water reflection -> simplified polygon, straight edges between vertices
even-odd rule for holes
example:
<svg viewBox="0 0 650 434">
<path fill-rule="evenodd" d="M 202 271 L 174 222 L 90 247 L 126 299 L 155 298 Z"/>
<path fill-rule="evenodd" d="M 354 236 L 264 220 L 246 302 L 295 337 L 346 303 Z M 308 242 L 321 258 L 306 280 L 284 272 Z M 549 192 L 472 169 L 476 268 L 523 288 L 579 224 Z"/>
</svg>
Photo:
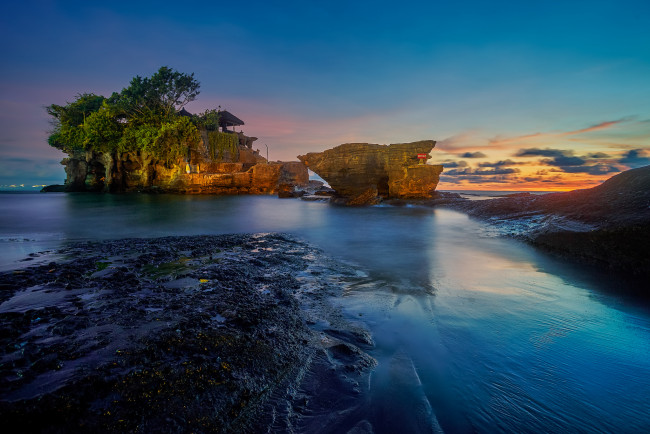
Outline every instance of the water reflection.
<svg viewBox="0 0 650 434">
<path fill-rule="evenodd" d="M 586 430 L 602 430 L 640 428 L 648 424 L 648 403 L 640 405 L 639 396 L 629 396 L 625 390 L 650 392 L 649 372 L 648 315 L 627 307 L 624 313 L 601 302 L 610 300 L 602 295 L 594 299 L 594 286 L 583 280 L 573 267 L 539 253 L 529 247 L 511 240 L 472 239 L 470 248 L 456 243 L 443 243 L 446 253 L 435 255 L 439 262 L 432 272 L 432 279 L 438 288 L 434 319 L 436 332 L 448 351 L 456 354 L 448 366 L 448 377 L 464 379 L 455 385 L 453 402 L 462 403 L 475 413 L 461 415 L 474 427 L 497 427 L 517 431 L 563 430 L 578 426 Z M 461 431 L 466 427 L 455 426 L 458 414 L 452 420 L 441 418 L 441 423 Z M 559 275 L 547 272 L 559 268 L 565 271 Z M 437 395 L 433 381 L 432 400 Z M 623 359 L 628 364 L 627 369 L 620 366 Z M 436 270 L 444 270 L 442 279 Z M 611 403 L 613 393 L 618 397 Z"/>
<path fill-rule="evenodd" d="M 409 427 L 414 432 L 428 432 L 441 429 L 446 432 L 539 431 L 642 431 L 650 425 L 650 314 L 646 304 L 618 295 L 621 290 L 632 291 L 642 283 L 629 282 L 554 258 L 514 240 L 489 237 L 484 225 L 453 211 L 406 207 L 339 208 L 317 203 L 261 197 L 232 197 L 64 195 L 1 195 L 0 221 L 3 264 L 9 263 L 33 249 L 57 245 L 68 240 L 246 232 L 290 232 L 319 246 L 332 255 L 357 264 L 366 272 L 348 287 L 342 304 L 350 318 L 361 319 L 371 328 L 376 344 L 373 354 L 380 363 L 372 378 L 368 415 L 377 433 L 394 432 L 399 427 Z M 21 237 L 32 241 L 10 241 Z"/>
</svg>

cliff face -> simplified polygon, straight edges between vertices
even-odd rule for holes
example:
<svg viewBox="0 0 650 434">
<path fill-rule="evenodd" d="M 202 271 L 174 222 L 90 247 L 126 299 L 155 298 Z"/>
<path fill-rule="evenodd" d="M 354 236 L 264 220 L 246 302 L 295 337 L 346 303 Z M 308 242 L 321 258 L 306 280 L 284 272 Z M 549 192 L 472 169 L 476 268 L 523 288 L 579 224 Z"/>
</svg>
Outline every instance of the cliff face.
<svg viewBox="0 0 650 434">
<path fill-rule="evenodd" d="M 88 152 L 77 152 L 62 161 L 65 166 L 67 176 L 65 186 L 66 191 L 86 191 L 120 193 L 125 192 L 162 192 L 192 194 L 275 194 L 282 189 L 286 190 L 309 183 L 307 168 L 301 162 L 267 163 L 265 159 L 247 146 L 239 146 L 234 153 L 226 152 L 219 161 L 211 159 L 205 147 L 201 145 L 198 150 L 192 150 L 189 162 L 179 161 L 174 164 L 166 164 L 147 152 L 106 153 Z"/>
<path fill-rule="evenodd" d="M 419 164 L 418 154 L 429 154 L 435 145 L 435 141 L 426 140 L 410 143 L 384 145 L 361 143 L 344 144 L 320 153 L 309 153 L 298 158 L 313 171 L 326 180 L 339 196 L 346 198 L 349 205 L 375 203 L 379 198 L 420 199 L 432 197 L 439 180 L 439 176 L 443 169 L 442 165 L 433 165 Z"/>
</svg>

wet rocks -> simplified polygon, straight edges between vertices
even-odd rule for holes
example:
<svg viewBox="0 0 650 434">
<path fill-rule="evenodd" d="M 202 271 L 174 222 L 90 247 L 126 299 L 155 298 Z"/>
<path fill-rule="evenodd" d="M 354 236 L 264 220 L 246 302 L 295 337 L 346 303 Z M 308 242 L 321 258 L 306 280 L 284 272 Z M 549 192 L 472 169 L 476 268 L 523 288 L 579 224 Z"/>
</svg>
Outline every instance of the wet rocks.
<svg viewBox="0 0 650 434">
<path fill-rule="evenodd" d="M 282 234 L 175 237 L 72 244 L 58 253 L 70 259 L 0 274 L 0 411 L 7 426 L 21 426 L 24 431 L 175 432 L 261 432 L 290 422 L 276 416 L 290 407 L 292 423 L 297 423 L 303 413 L 327 407 L 317 389 L 303 384 L 324 377 L 332 381 L 326 397 L 346 395 L 346 405 L 354 405 L 359 395 L 358 384 L 365 382 L 375 362 L 365 351 L 371 347 L 371 338 L 361 327 L 348 323 L 329 300 L 343 291 L 337 283 L 354 272 L 301 242 Z M 286 392 L 301 389 L 310 392 L 300 396 Z M 324 332 L 317 324 L 329 324 L 331 328 Z M 333 418 L 323 412 L 322 421 Z"/>
<path fill-rule="evenodd" d="M 39 191 L 44 192 L 65 192 L 65 185 L 60 184 L 57 184 L 53 185 L 49 185 L 44 187 Z"/>
<path fill-rule="evenodd" d="M 306 193 L 302 190 L 298 190 L 291 184 L 280 184 L 278 191 L 278 198 L 296 198 L 304 196 Z"/>
</svg>

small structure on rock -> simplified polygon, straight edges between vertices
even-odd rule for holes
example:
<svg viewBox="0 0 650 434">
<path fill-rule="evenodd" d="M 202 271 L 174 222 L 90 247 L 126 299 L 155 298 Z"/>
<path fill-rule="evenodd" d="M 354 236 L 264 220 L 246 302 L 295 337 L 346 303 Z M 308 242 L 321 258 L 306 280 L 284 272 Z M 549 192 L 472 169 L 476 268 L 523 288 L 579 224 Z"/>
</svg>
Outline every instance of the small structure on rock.
<svg viewBox="0 0 650 434">
<path fill-rule="evenodd" d="M 219 125 L 223 132 L 230 132 L 227 127 L 233 127 L 238 126 L 245 125 L 244 121 L 227 111 L 223 110 L 224 111 L 219 111 Z"/>
<path fill-rule="evenodd" d="M 319 153 L 310 153 L 297 157 L 310 169 L 327 181 L 344 203 L 351 205 L 364 205 L 377 203 L 383 199 L 428 199 L 432 197 L 439 180 L 439 176 L 443 169 L 442 165 L 418 164 L 418 154 L 424 154 L 428 157 L 436 142 L 431 139 L 417 142 L 385 145 L 362 143 L 347 143 Z"/>
</svg>

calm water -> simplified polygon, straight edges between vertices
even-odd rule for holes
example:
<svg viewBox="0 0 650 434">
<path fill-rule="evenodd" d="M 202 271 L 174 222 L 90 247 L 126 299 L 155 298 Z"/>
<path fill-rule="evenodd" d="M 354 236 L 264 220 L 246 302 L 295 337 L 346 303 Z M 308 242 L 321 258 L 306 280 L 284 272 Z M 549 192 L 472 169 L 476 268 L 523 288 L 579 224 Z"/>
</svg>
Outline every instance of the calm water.
<svg viewBox="0 0 650 434">
<path fill-rule="evenodd" d="M 380 363 L 371 376 L 370 404 L 367 416 L 378 433 L 401 432 L 650 432 L 650 310 L 647 302 L 615 295 L 632 285 L 593 270 L 557 260 L 516 241 L 491 237 L 484 225 L 453 211 L 406 207 L 339 208 L 317 203 L 262 197 L 125 196 L 57 194 L 0 194 L 0 264 L 4 270 L 26 264 L 16 261 L 37 250 L 52 249 L 69 240 L 219 233 L 284 231 L 298 235 L 336 257 L 356 263 L 369 274 L 347 290 L 340 302 L 349 317 L 363 320 L 372 332 L 377 346 L 371 353 Z"/>
</svg>

